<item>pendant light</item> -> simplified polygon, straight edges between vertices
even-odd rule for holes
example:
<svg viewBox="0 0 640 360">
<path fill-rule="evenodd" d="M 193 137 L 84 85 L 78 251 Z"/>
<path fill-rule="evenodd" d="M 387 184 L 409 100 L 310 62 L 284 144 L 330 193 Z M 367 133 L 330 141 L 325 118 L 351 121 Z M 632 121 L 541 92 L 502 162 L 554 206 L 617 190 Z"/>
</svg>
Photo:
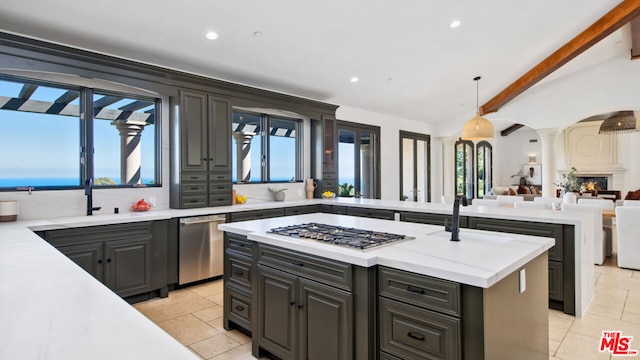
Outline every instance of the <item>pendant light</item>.
<svg viewBox="0 0 640 360">
<path fill-rule="evenodd" d="M 640 130 L 640 112 L 637 118 L 634 115 L 633 111 L 619 111 L 606 118 L 601 125 L 599 129 L 599 134 L 606 134 L 629 133 L 635 132 Z"/>
<path fill-rule="evenodd" d="M 490 121 L 480 116 L 479 107 L 478 96 L 479 88 L 478 81 L 482 78 L 478 76 L 473 79 L 476 81 L 476 105 L 477 110 L 475 116 L 466 122 L 462 129 L 461 138 L 464 140 L 477 140 L 492 139 L 494 135 L 493 127 Z"/>
</svg>

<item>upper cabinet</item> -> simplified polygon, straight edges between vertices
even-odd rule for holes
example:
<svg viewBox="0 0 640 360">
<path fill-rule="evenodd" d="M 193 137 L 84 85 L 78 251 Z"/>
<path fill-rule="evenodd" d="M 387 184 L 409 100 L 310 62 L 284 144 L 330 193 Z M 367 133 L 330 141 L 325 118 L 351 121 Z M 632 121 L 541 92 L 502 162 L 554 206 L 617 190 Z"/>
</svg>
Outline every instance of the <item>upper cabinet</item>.
<svg viewBox="0 0 640 360">
<path fill-rule="evenodd" d="M 172 208 L 192 208 L 212 206 L 230 205 L 232 193 L 231 174 L 231 101 L 224 97 L 191 90 L 181 90 L 178 103 L 173 106 L 175 112 L 172 118 L 172 146 L 171 199 L 170 204 Z"/>
<path fill-rule="evenodd" d="M 314 193 L 314 197 L 321 197 L 321 192 L 330 191 L 337 193 L 337 146 L 338 142 L 335 117 L 329 115 L 323 114 L 321 120 L 317 121 L 314 120 L 312 126 L 312 163 L 311 176 L 318 183 Z"/>
</svg>

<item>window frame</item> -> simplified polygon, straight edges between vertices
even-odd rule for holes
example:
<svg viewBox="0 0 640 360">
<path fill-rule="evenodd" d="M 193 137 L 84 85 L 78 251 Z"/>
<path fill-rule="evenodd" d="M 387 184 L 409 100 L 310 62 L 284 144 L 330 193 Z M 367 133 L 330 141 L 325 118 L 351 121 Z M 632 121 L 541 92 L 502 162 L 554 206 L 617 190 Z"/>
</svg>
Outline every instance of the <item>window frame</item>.
<svg viewBox="0 0 640 360">
<path fill-rule="evenodd" d="M 303 182 L 303 166 L 302 161 L 304 156 L 303 131 L 303 119 L 271 114 L 256 112 L 245 110 L 234 110 L 232 112 L 232 119 L 236 114 L 260 117 L 260 129 L 259 136 L 261 137 L 260 156 L 261 161 L 260 168 L 261 180 L 245 182 L 239 182 L 237 178 L 231 183 L 240 185 L 257 184 L 280 183 Z M 270 136 L 271 120 L 280 120 L 291 121 L 295 123 L 295 179 L 291 180 L 271 181 L 270 151 L 271 141 Z M 232 165 L 232 178 L 237 173 L 237 157 L 236 160 Z M 233 138 L 233 130 L 230 136 Z M 233 139 L 231 144 L 235 144 Z"/>
<path fill-rule="evenodd" d="M 478 170 L 480 165 L 478 156 L 481 151 L 484 151 L 483 161 L 483 168 L 486 170 L 483 172 L 484 178 L 484 189 L 483 197 L 490 191 L 492 187 L 493 177 L 493 151 L 491 143 L 485 140 L 479 142 L 475 145 L 476 167 L 475 175 L 476 187 L 476 195 L 480 194 L 480 183 L 479 172 Z M 487 158 L 487 153 L 489 156 L 489 175 L 488 179 L 486 178 Z"/>
<path fill-rule="evenodd" d="M 93 95 L 95 91 L 101 94 L 117 95 L 136 100 L 143 100 L 153 102 L 155 106 L 154 123 L 154 161 L 155 165 L 154 176 L 154 184 L 133 184 L 97 185 L 99 189 L 115 188 L 156 187 L 162 187 L 162 130 L 161 107 L 162 101 L 159 97 L 147 96 L 137 94 L 80 85 L 31 77 L 0 73 L 0 80 L 25 84 L 50 87 L 67 90 L 79 91 L 79 114 L 78 118 L 79 124 L 79 146 L 77 160 L 79 164 L 79 185 L 59 185 L 33 186 L 26 184 L 22 186 L 0 187 L 0 192 L 12 192 L 25 188 L 30 191 L 49 190 L 75 190 L 84 188 L 87 179 L 93 179 L 94 158 L 93 125 L 94 120 L 93 111 Z"/>
<path fill-rule="evenodd" d="M 454 147 L 454 186 L 455 196 L 464 196 L 468 198 L 474 198 L 475 194 L 475 147 L 473 141 L 460 139 L 455 142 Z M 463 161 L 462 167 L 463 177 L 463 193 L 458 193 L 458 165 L 457 148 L 461 143 L 463 146 Z M 465 176 L 469 173 L 466 168 L 467 160 L 466 152 L 464 149 L 466 146 L 470 147 L 471 161 L 470 185 L 467 186 L 468 182 L 464 181 L 468 178 Z M 467 189 L 471 190 L 472 194 L 467 194 Z"/>
</svg>

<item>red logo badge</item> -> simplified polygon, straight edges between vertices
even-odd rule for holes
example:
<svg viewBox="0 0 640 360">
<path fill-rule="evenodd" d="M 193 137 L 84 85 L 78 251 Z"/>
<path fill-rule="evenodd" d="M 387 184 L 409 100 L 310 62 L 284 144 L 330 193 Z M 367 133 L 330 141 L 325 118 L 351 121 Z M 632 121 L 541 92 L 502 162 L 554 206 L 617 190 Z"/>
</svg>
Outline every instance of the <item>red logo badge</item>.
<svg viewBox="0 0 640 360">
<path fill-rule="evenodd" d="M 630 349 L 630 345 L 632 338 L 631 336 L 623 336 L 620 331 L 603 331 L 600 343 L 599 351 L 602 352 L 608 351 L 614 355 L 630 356 L 637 355 L 639 351 L 632 349 Z"/>
</svg>

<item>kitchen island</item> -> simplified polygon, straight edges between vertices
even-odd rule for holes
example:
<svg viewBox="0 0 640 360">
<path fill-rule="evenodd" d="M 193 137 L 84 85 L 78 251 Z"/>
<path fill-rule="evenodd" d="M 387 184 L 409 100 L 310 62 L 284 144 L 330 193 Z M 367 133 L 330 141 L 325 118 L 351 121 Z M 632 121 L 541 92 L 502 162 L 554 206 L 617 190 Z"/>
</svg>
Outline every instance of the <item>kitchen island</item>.
<svg viewBox="0 0 640 360">
<path fill-rule="evenodd" d="M 462 229 L 459 242 L 451 242 L 441 226 L 436 226 L 318 213 L 219 225 L 226 232 L 225 275 L 225 327 L 238 327 L 252 333 L 254 356 L 266 351 L 284 359 L 312 358 L 359 359 L 382 358 L 440 358 L 489 359 L 512 358 L 548 358 L 547 275 L 547 250 L 554 245 L 553 239 L 509 234 L 500 234 Z M 411 238 L 363 251 L 314 240 L 271 234 L 269 229 L 311 222 L 406 235 Z"/>
</svg>

